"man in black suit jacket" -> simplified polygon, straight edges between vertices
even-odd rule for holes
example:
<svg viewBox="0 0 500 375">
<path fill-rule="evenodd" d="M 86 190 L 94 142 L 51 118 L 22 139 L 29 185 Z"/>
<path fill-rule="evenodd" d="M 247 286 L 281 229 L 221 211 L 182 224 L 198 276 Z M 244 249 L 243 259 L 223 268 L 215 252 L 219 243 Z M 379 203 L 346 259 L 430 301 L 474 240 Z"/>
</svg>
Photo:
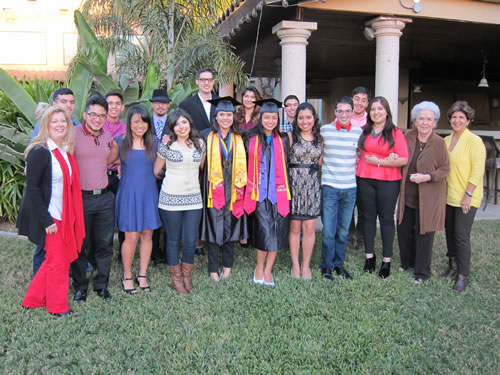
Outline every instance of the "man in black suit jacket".
<svg viewBox="0 0 500 375">
<path fill-rule="evenodd" d="M 215 107 L 207 101 L 218 97 L 212 93 L 214 85 L 214 75 L 213 71 L 207 68 L 202 68 L 197 72 L 196 79 L 196 83 L 200 90 L 192 96 L 180 103 L 179 107 L 185 110 L 192 118 L 196 129 L 200 132 L 205 129 L 210 128 L 215 115 Z"/>
</svg>

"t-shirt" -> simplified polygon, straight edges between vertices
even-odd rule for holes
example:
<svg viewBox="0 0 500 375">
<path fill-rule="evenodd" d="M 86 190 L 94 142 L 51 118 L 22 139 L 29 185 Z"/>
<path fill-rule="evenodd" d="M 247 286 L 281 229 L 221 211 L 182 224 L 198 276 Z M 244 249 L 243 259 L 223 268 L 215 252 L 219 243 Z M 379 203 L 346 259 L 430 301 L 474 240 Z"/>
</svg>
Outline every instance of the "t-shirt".
<svg viewBox="0 0 500 375">
<path fill-rule="evenodd" d="M 158 208 L 169 211 L 181 211 L 199 209 L 203 208 L 199 178 L 200 170 L 200 163 L 206 152 L 205 142 L 200 139 L 201 153 L 194 146 L 187 150 L 181 149 L 176 141 L 169 146 L 165 143 L 159 144 L 157 156 L 166 160 L 166 174 L 162 183 L 159 199 Z"/>
<path fill-rule="evenodd" d="M 409 155 L 407 143 L 404 135 L 402 131 L 397 127 L 393 129 L 394 146 L 389 149 L 389 145 L 384 140 L 381 134 L 374 138 L 370 134 L 366 137 L 364 146 L 365 150 L 360 148 L 361 156 L 357 170 L 357 176 L 359 177 L 387 181 L 395 181 L 400 180 L 402 176 L 400 167 L 384 167 L 366 163 L 365 158 L 366 155 L 373 155 L 380 159 L 388 157 L 391 153 L 395 153 L 400 157 L 408 158 Z"/>
<path fill-rule="evenodd" d="M 330 123 L 322 126 L 320 132 L 324 139 L 324 151 L 321 184 L 330 186 L 339 189 L 347 189 L 356 187 L 356 154 L 358 146 L 358 140 L 362 133 L 361 127 L 350 126 L 349 130 L 342 128 L 338 131 L 335 124 Z"/>
</svg>

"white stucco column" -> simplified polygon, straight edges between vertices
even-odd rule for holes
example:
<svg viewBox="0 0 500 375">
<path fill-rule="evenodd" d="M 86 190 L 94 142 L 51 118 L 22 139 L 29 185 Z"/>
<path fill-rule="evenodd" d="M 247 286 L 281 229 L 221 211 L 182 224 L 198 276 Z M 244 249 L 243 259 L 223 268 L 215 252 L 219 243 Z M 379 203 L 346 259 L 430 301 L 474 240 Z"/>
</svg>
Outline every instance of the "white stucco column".
<svg viewBox="0 0 500 375">
<path fill-rule="evenodd" d="M 234 97 L 234 84 L 232 83 L 222 83 L 219 88 L 219 95 L 220 97 L 229 96 Z"/>
<path fill-rule="evenodd" d="M 306 98 L 306 48 L 311 32 L 317 29 L 317 22 L 282 21 L 273 27 L 272 32 L 280 38 L 280 45 L 282 46 L 281 63 L 282 70 L 281 91 L 281 97 L 282 101 L 288 95 L 293 94 L 297 96 L 302 103 Z"/>
<path fill-rule="evenodd" d="M 398 121 L 398 113 L 399 73 L 399 55 L 400 39 L 402 31 L 406 24 L 412 22 L 410 18 L 405 18 L 381 16 L 367 22 L 366 26 L 371 27 L 375 33 L 376 41 L 376 57 L 375 96 L 383 96 L 388 100 L 393 116 L 394 123 Z"/>
</svg>

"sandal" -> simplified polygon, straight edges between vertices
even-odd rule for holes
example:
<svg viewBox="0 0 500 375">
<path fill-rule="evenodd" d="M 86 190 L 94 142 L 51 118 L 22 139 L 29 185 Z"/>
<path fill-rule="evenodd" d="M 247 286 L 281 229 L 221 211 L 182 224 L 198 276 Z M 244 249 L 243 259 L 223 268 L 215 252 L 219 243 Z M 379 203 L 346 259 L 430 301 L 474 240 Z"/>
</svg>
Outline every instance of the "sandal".
<svg viewBox="0 0 500 375">
<path fill-rule="evenodd" d="M 130 289 L 126 289 L 124 285 L 124 281 L 129 281 L 134 279 L 132 277 L 128 278 L 122 277 L 121 280 L 123 290 L 128 294 L 133 295 L 131 294 L 136 294 L 138 292 L 136 288 L 135 287 Z"/>
<path fill-rule="evenodd" d="M 139 284 L 139 288 L 143 290 L 145 292 L 151 292 L 151 287 L 149 285 L 142 287 L 141 287 L 138 279 L 140 278 L 144 278 L 147 279 L 147 277 L 148 276 L 144 275 L 137 274 L 135 279 L 138 284 Z"/>
</svg>

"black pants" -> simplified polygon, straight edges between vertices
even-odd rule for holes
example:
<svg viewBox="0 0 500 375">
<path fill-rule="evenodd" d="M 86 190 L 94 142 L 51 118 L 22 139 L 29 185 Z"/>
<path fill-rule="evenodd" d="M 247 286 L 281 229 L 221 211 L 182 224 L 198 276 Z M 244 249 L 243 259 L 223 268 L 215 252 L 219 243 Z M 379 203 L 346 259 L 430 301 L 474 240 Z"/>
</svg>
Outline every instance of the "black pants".
<svg viewBox="0 0 500 375">
<path fill-rule="evenodd" d="M 358 184 L 363 210 L 363 222 L 365 249 L 365 253 L 369 254 L 374 253 L 374 246 L 376 231 L 376 225 L 377 217 L 379 218 L 383 249 L 383 257 L 392 257 L 393 253 L 393 244 L 395 232 L 394 212 L 400 188 L 400 181 L 386 181 L 363 178 L 358 178 Z"/>
<path fill-rule="evenodd" d="M 162 227 L 154 230 L 152 237 L 152 247 L 151 260 L 158 262 L 166 262 L 166 257 L 167 257 L 166 253 L 167 235 L 166 230 Z M 157 181 L 158 191 L 161 191 L 162 180 Z M 161 236 L 162 230 L 164 233 L 164 241 L 162 247 L 161 240 Z"/>
<path fill-rule="evenodd" d="M 468 213 L 464 214 L 461 207 L 457 207 L 446 205 L 445 229 L 447 246 L 447 257 L 456 257 L 457 267 L 457 271 L 459 275 L 469 276 L 470 270 L 471 247 L 470 240 L 471 231 L 477 209 L 476 207 L 471 207 Z"/>
<path fill-rule="evenodd" d="M 214 243 L 208 243 L 208 273 L 214 273 L 219 271 L 219 254 L 222 253 L 222 264 L 224 268 L 232 268 L 234 260 L 234 242 L 228 242 L 221 245 L 218 245 Z"/>
<path fill-rule="evenodd" d="M 109 280 L 110 265 L 113 252 L 113 231 L 115 222 L 114 217 L 115 198 L 113 192 L 106 192 L 105 194 L 99 195 L 89 195 L 83 194 L 83 206 L 86 236 L 83 242 L 82 249 L 79 256 L 71 265 L 74 290 L 87 290 L 89 282 L 86 271 L 88 262 L 88 251 L 89 241 L 92 240 L 95 246 L 95 257 L 97 272 L 94 281 L 94 289 L 107 288 Z"/>
<path fill-rule="evenodd" d="M 432 253 L 434 237 L 435 232 L 430 232 L 423 235 L 420 232 L 420 219 L 419 210 L 405 206 L 403 218 L 401 223 L 397 228 L 399 248 L 400 252 L 401 264 L 403 268 L 415 268 L 415 279 L 421 279 L 426 280 L 430 278 L 431 274 L 431 269 Z"/>
</svg>

